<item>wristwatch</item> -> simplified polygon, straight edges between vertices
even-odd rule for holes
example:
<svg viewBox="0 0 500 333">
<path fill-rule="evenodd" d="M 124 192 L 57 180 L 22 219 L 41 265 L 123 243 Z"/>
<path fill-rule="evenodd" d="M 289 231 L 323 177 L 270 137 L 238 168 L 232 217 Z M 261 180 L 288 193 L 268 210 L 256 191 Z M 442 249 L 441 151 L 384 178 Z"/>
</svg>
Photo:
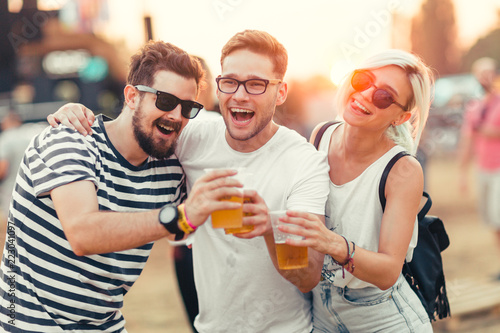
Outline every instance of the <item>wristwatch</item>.
<svg viewBox="0 0 500 333">
<path fill-rule="evenodd" d="M 159 221 L 171 234 L 175 234 L 175 240 L 181 240 L 184 236 L 184 231 L 180 230 L 178 224 L 179 214 L 178 210 L 176 206 L 167 205 L 162 207 L 158 215 Z"/>
</svg>

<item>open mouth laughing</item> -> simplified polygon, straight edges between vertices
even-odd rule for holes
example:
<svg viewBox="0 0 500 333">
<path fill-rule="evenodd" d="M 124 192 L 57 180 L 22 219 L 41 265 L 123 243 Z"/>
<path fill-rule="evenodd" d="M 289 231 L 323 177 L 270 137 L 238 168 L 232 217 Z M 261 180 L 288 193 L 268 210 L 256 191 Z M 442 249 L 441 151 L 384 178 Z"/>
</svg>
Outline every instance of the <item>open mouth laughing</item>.
<svg viewBox="0 0 500 333">
<path fill-rule="evenodd" d="M 354 98 L 354 103 L 358 110 L 365 114 L 370 115 L 371 113 L 368 109 L 356 100 Z"/>
<path fill-rule="evenodd" d="M 181 125 L 180 123 L 175 123 L 171 122 L 161 123 L 157 122 L 156 125 L 157 128 L 162 134 L 169 135 L 175 132 L 179 132 Z"/>
<path fill-rule="evenodd" d="M 254 112 L 246 109 L 240 108 L 232 108 L 230 109 L 233 120 L 237 123 L 244 124 L 250 122 L 254 115 Z"/>
</svg>

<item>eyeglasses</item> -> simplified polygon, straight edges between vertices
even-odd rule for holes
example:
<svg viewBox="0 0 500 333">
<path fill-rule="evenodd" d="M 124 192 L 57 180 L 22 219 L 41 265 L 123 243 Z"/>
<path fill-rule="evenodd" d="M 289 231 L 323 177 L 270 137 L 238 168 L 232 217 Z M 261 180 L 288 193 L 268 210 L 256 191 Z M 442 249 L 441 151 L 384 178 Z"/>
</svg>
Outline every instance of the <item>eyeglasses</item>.
<svg viewBox="0 0 500 333">
<path fill-rule="evenodd" d="M 150 87 L 142 85 L 136 85 L 135 88 L 140 91 L 152 93 L 157 95 L 155 105 L 158 109 L 166 112 L 174 110 L 177 106 L 177 105 L 181 104 L 181 113 L 184 118 L 191 119 L 195 118 L 199 112 L 204 106 L 197 102 L 189 100 L 183 100 L 169 93 L 160 91 Z"/>
<path fill-rule="evenodd" d="M 254 95 L 259 95 L 265 93 L 268 85 L 271 84 L 278 84 L 283 81 L 279 79 L 266 80 L 268 79 L 252 79 L 241 81 L 231 78 L 222 77 L 218 77 L 216 80 L 219 91 L 223 93 L 230 94 L 235 93 L 239 89 L 240 85 L 243 85 L 247 93 Z"/>
<path fill-rule="evenodd" d="M 402 105 L 395 101 L 390 92 L 384 89 L 378 88 L 374 85 L 372 77 L 366 73 L 362 71 L 356 71 L 353 75 L 351 81 L 351 85 L 353 89 L 359 92 L 365 91 L 372 86 L 376 88 L 373 93 L 372 97 L 372 101 L 373 105 L 380 109 L 384 109 L 388 108 L 391 104 L 395 104 L 401 108 L 405 111 L 408 111 L 406 107 Z"/>
</svg>

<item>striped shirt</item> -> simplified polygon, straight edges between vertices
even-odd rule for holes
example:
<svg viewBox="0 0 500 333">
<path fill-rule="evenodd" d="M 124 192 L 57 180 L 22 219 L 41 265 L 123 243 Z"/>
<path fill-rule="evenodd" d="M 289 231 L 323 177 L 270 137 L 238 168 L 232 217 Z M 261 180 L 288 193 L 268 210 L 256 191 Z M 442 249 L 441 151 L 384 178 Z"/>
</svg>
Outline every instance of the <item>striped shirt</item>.
<svg viewBox="0 0 500 333">
<path fill-rule="evenodd" d="M 20 332 L 59 332 L 63 331 L 102 332 L 124 332 L 124 320 L 120 310 L 124 296 L 139 276 L 149 256 L 153 242 L 131 250 L 95 255 L 75 256 L 66 238 L 49 194 L 52 189 L 72 182 L 86 180 L 94 182 L 100 211 L 135 212 L 158 208 L 168 203 L 179 204 L 185 197 L 185 181 L 182 169 L 176 157 L 163 160 L 148 158 L 143 165 L 136 167 L 127 162 L 111 144 L 106 134 L 102 117 L 98 116 L 93 126 L 93 135 L 85 137 L 63 126 L 56 129 L 48 128 L 33 139 L 25 154 L 17 179 L 9 214 L 7 238 L 2 260 L 0 286 L 0 325 L 5 331 Z"/>
</svg>

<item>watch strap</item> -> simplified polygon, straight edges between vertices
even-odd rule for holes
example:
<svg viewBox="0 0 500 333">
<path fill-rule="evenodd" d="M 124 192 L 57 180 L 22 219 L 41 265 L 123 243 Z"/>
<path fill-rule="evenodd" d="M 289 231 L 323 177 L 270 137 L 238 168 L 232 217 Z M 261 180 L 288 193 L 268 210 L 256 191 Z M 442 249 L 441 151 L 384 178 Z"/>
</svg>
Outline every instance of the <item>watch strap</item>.
<svg viewBox="0 0 500 333">
<path fill-rule="evenodd" d="M 163 227 L 172 234 L 175 235 L 175 240 L 181 240 L 184 236 L 184 232 L 179 228 L 178 223 L 179 216 L 177 213 L 177 217 L 176 220 L 170 221 L 169 223 L 165 223 L 159 216 L 159 220 Z M 162 209 L 169 209 L 165 205 Z M 161 210 L 160 211 L 159 215 L 160 213 L 161 215 Z M 171 207 L 175 209 L 177 208 Z"/>
</svg>

